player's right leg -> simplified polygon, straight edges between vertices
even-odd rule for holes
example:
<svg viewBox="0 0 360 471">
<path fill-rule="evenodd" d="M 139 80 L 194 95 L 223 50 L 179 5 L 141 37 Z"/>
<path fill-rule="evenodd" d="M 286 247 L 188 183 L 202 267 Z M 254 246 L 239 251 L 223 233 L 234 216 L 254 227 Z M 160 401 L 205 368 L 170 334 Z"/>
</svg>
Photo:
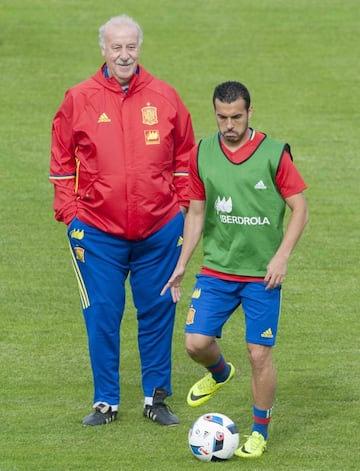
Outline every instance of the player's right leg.
<svg viewBox="0 0 360 471">
<path fill-rule="evenodd" d="M 217 391 L 231 380 L 235 373 L 235 368 L 231 363 L 227 363 L 220 352 L 219 358 L 216 362 L 208 366 L 204 365 L 209 372 L 201 379 L 196 382 L 190 389 L 187 396 L 187 402 L 189 406 L 196 407 L 208 401 Z M 217 380 L 212 370 L 217 370 L 217 374 L 221 373 L 223 380 Z"/>
<path fill-rule="evenodd" d="M 94 411 L 83 420 L 84 425 L 99 425 L 108 423 L 115 419 L 120 401 L 119 366 L 120 344 L 120 324 L 122 319 L 125 301 L 125 281 L 128 271 L 125 263 L 121 265 L 121 260 L 127 260 L 127 246 L 116 238 L 83 223 L 75 218 L 67 230 L 70 244 L 73 265 L 78 283 L 88 338 L 88 345 L 94 384 Z"/>
<path fill-rule="evenodd" d="M 192 359 L 202 365 L 208 370 L 207 374 L 190 388 L 187 398 L 188 404 L 192 407 L 198 406 L 208 401 L 217 391 L 231 380 L 235 373 L 235 367 L 230 363 L 226 362 L 215 339 L 220 338 L 223 326 L 240 302 L 237 296 L 237 284 L 202 275 L 197 275 L 198 280 L 194 289 L 185 329 L 186 337 L 185 343 L 187 352 Z"/>
</svg>

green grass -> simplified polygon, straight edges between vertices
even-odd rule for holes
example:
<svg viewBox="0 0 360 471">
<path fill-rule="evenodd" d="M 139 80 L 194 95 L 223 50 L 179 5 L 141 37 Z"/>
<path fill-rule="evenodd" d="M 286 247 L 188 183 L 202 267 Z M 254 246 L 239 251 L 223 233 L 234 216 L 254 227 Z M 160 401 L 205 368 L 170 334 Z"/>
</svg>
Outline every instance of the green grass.
<svg viewBox="0 0 360 471">
<path fill-rule="evenodd" d="M 359 125 L 359 59 L 358 9 L 357 0 L 260 0 L 251 3 L 244 0 L 177 0 L 102 2 L 91 0 L 2 0 L 0 7 L 0 75 L 1 97 L 0 130 L 1 153 L 0 166 L 0 359 L 1 422 L 0 431 L 0 471 L 170 470 L 218 468 L 277 471 L 356 470 L 359 462 L 359 393 L 360 389 L 358 288 L 359 282 L 359 163 L 357 140 Z M 47 182 L 51 121 L 66 88 L 88 77 L 100 66 L 101 58 L 97 43 L 97 29 L 107 18 L 123 11 L 135 16 L 144 28 L 145 38 L 142 50 L 142 65 L 177 87 L 192 114 L 198 139 L 216 130 L 210 102 L 214 86 L 226 79 L 242 80 L 251 90 L 254 107 L 253 126 L 277 138 L 290 142 L 296 162 L 308 184 L 307 197 L 311 214 L 309 225 L 291 261 L 284 291 L 280 331 L 275 356 L 279 380 L 268 451 L 262 459 L 245 463 L 235 458 L 222 464 L 199 463 L 187 449 L 187 430 L 198 415 L 210 411 L 224 412 L 235 420 L 242 435 L 251 427 L 250 371 L 246 358 L 241 310 L 227 324 L 221 344 L 225 354 L 238 369 L 234 380 L 209 403 L 193 411 L 184 403 L 188 388 L 203 371 L 187 358 L 183 345 L 183 326 L 194 278 L 202 260 L 197 251 L 186 276 L 174 334 L 174 396 L 168 401 L 182 420 L 178 428 L 166 429 L 143 419 L 134 312 L 130 296 L 122 329 L 122 404 L 119 421 L 103 428 L 82 428 L 81 420 L 91 407 L 92 387 L 85 333 L 74 276 L 69 259 L 64 227 L 52 219 L 52 188 Z"/>
</svg>

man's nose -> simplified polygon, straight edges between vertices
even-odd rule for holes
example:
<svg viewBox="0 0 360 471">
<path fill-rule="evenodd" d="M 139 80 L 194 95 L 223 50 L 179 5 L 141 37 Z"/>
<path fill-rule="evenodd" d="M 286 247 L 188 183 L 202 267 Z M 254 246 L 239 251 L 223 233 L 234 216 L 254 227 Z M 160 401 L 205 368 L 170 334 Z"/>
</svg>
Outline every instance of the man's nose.
<svg viewBox="0 0 360 471">
<path fill-rule="evenodd" d="M 128 51 L 125 48 L 123 51 L 122 49 L 119 56 L 122 61 L 126 61 L 128 60 L 130 56 Z"/>
</svg>

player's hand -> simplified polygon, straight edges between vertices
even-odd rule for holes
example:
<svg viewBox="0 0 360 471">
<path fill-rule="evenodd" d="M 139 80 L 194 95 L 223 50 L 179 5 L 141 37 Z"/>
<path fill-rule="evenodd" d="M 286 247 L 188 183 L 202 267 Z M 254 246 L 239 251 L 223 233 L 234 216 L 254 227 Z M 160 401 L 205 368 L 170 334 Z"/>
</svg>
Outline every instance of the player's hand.
<svg viewBox="0 0 360 471">
<path fill-rule="evenodd" d="M 182 280 L 185 273 L 185 268 L 176 267 L 173 273 L 163 288 L 160 294 L 162 297 L 170 287 L 171 291 L 171 295 L 174 303 L 178 302 L 180 300 L 181 296 L 180 285 Z"/>
<path fill-rule="evenodd" d="M 264 281 L 266 284 L 266 290 L 273 289 L 279 286 L 284 282 L 286 274 L 287 268 L 287 260 L 285 257 L 277 256 L 275 255 L 268 265 L 267 268 L 267 272 Z"/>
</svg>

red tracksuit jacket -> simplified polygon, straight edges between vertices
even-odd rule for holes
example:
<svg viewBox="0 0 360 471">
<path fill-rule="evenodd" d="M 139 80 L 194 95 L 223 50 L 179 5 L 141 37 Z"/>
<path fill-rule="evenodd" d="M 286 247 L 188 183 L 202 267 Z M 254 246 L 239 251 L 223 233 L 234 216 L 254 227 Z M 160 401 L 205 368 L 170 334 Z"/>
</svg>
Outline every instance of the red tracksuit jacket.
<svg viewBox="0 0 360 471">
<path fill-rule="evenodd" d="M 126 94 L 115 79 L 104 77 L 104 65 L 95 75 L 67 91 L 63 102 L 53 120 L 50 171 L 50 181 L 55 185 L 54 206 L 56 219 L 67 224 L 76 216 L 85 223 L 128 240 L 142 240 L 158 230 L 179 212 L 179 205 L 188 206 L 187 186 L 189 153 L 195 143 L 190 115 L 174 89 L 166 83 L 156 78 L 140 66 L 131 81 Z"/>
</svg>

